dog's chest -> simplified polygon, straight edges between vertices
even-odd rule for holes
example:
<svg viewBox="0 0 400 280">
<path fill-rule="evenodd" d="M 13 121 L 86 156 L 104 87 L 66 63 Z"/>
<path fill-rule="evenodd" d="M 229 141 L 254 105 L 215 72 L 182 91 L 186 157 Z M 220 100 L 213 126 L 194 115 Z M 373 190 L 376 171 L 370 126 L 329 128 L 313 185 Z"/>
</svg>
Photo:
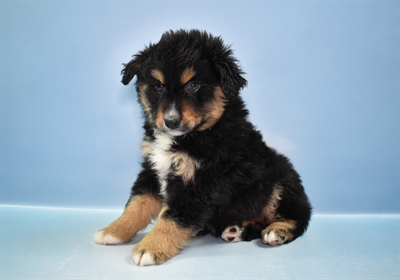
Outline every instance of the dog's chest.
<svg viewBox="0 0 400 280">
<path fill-rule="evenodd" d="M 171 146 L 173 145 L 173 139 L 169 135 L 165 134 L 157 134 L 154 141 L 148 142 L 149 148 L 148 153 L 148 158 L 152 166 L 152 168 L 157 174 L 160 185 L 160 194 L 164 196 L 166 195 L 167 178 L 169 174 L 172 170 L 172 166 L 174 154 L 171 150 Z M 143 154 L 143 147 L 142 152 Z"/>
<path fill-rule="evenodd" d="M 196 170 L 200 168 L 200 162 L 191 157 L 188 152 L 176 150 L 171 147 L 175 144 L 172 136 L 165 134 L 156 134 L 155 139 L 151 141 L 147 140 L 143 140 L 142 145 L 142 155 L 149 160 L 153 169 L 157 175 L 160 187 L 160 194 L 165 197 L 167 194 L 167 190 L 168 178 L 170 174 L 174 176 L 180 177 L 185 185 L 194 180 Z"/>
</svg>

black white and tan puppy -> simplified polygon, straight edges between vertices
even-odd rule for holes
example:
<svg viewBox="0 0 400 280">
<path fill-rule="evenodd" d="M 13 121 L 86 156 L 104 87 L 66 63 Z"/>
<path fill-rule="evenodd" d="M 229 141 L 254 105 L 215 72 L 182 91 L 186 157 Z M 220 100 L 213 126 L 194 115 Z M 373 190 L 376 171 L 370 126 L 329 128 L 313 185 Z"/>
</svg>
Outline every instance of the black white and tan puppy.
<svg viewBox="0 0 400 280">
<path fill-rule="evenodd" d="M 153 228 L 133 249 L 132 257 L 135 264 L 143 266 L 162 263 L 175 256 L 192 237 L 204 233 L 222 237 L 227 242 L 248 241 L 260 237 L 263 243 L 273 246 L 291 242 L 305 232 L 311 215 L 311 207 L 298 174 L 287 158 L 265 144 L 260 133 L 248 120 L 248 113 L 239 92 L 247 83 L 231 49 L 223 43 L 222 39 L 197 30 L 165 32 L 158 43 L 151 44 L 134 56 L 130 62 L 124 65 L 122 83 L 126 85 L 136 76 L 136 89 L 144 117 L 144 135 L 141 147 L 143 159 L 142 168 L 131 190 L 131 196 L 121 216 L 107 227 L 95 233 L 95 242 L 101 244 L 115 244 L 129 242 L 136 233 L 146 227 L 154 219 L 158 218 Z"/>
</svg>

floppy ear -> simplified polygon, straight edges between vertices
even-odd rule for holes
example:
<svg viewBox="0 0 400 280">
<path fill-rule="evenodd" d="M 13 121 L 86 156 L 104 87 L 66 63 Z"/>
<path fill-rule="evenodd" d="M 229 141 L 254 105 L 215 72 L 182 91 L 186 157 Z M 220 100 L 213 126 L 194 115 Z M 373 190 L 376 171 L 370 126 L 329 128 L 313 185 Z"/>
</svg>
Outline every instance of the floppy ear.
<svg viewBox="0 0 400 280">
<path fill-rule="evenodd" d="M 221 60 L 217 60 L 215 64 L 220 76 L 220 82 L 222 89 L 228 98 L 236 97 L 239 93 L 239 91 L 247 85 L 247 80 L 242 77 L 242 74 L 244 74 L 238 65 L 236 60 L 230 55 L 225 59 Z"/>
<path fill-rule="evenodd" d="M 145 58 L 145 52 L 141 52 L 138 54 L 133 56 L 133 59 L 129 62 L 125 64 L 123 64 L 124 68 L 121 72 L 122 76 L 123 75 L 122 79 L 122 83 L 125 85 L 129 84 L 129 83 L 141 68 L 144 62 Z"/>
</svg>

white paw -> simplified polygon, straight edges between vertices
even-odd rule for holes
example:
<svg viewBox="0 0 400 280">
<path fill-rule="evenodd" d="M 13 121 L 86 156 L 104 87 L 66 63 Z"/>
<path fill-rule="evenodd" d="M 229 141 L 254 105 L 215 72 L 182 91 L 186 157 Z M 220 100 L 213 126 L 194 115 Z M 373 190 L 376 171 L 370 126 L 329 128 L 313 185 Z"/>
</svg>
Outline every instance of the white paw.
<svg viewBox="0 0 400 280">
<path fill-rule="evenodd" d="M 96 244 L 100 244 L 113 245 L 123 243 L 120 239 L 110 234 L 107 234 L 104 229 L 101 230 L 97 231 L 94 236 L 94 241 Z"/>
<path fill-rule="evenodd" d="M 136 265 L 145 266 L 156 264 L 156 261 L 152 254 L 151 254 L 148 252 L 143 253 L 141 252 L 133 252 L 132 257 L 133 261 Z"/>
<path fill-rule="evenodd" d="M 280 245 L 284 243 L 284 241 L 285 237 L 283 235 L 283 237 L 274 232 L 274 230 L 271 230 L 271 231 L 263 233 L 262 240 L 264 244 L 273 245 L 271 246 Z"/>
<path fill-rule="evenodd" d="M 228 226 L 224 231 L 221 236 L 221 238 L 227 242 L 238 242 L 242 241 L 242 237 L 241 235 L 244 229 L 236 225 L 232 226 Z"/>
</svg>

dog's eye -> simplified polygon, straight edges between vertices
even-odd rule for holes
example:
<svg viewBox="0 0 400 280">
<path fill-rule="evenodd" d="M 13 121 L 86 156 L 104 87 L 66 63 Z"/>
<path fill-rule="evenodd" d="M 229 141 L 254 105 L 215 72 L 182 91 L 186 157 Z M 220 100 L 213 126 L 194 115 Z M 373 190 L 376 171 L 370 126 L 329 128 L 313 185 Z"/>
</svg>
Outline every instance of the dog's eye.
<svg viewBox="0 0 400 280">
<path fill-rule="evenodd" d="M 187 85 L 187 89 L 192 92 L 196 92 L 200 87 L 200 84 L 195 82 L 189 82 Z"/>
<path fill-rule="evenodd" d="M 161 84 L 157 84 L 154 86 L 155 90 L 159 93 L 163 93 L 162 92 L 164 88 L 165 87 Z"/>
</svg>

